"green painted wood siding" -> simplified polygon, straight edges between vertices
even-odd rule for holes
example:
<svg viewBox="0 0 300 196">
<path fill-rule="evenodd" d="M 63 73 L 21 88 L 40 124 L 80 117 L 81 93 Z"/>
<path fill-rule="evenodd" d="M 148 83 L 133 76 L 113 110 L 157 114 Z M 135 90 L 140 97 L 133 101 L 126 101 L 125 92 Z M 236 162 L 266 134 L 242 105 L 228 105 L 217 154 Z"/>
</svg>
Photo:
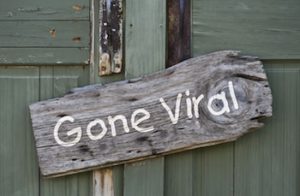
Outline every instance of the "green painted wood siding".
<svg viewBox="0 0 300 196">
<path fill-rule="evenodd" d="M 142 0 L 138 1 L 130 0 L 126 0 L 126 15 L 125 54 L 125 76 L 127 79 L 134 78 L 161 70 L 165 68 L 166 56 L 166 1 L 156 0 Z M 164 190 L 163 184 L 164 180 L 164 158 L 158 158 L 156 159 L 148 160 L 130 164 L 125 164 L 124 169 L 124 196 L 140 195 L 147 196 L 163 196 Z M 144 12 L 141 14 L 141 9 Z"/>
<path fill-rule="evenodd" d="M 72 88 L 88 84 L 89 80 L 89 68 L 86 66 L 0 66 L 0 107 L 1 109 L 0 116 L 0 196 L 75 196 L 73 195 L 87 196 L 91 195 L 91 178 L 90 173 L 86 173 L 48 180 L 43 179 L 39 174 L 38 166 L 31 125 L 28 105 L 34 102 L 62 95 Z"/>
<path fill-rule="evenodd" d="M 40 69 L 40 100 L 43 100 L 55 97 L 58 97 L 63 95 L 71 89 L 79 86 L 83 86 L 89 84 L 89 70 L 88 66 L 41 66 Z M 74 175 L 52 179 L 40 179 L 40 196 L 75 196 L 88 196 L 92 195 L 91 186 L 91 174 L 88 172 L 80 174 Z"/>
<path fill-rule="evenodd" d="M 263 59 L 270 82 L 274 100 L 272 118 L 267 120 L 265 127 L 242 137 L 236 142 L 194 150 L 140 162 L 113 167 L 113 176 L 115 196 L 263 196 L 300 196 L 300 119 L 300 64 L 299 31 L 300 3 L 296 0 L 281 1 L 277 0 L 247 0 L 192 0 L 192 47 L 194 56 L 222 49 L 238 49 L 247 54 L 257 55 Z M 62 95 L 71 88 L 92 83 L 105 83 L 150 73 L 165 68 L 166 32 L 166 1 L 152 0 L 126 1 L 126 17 L 125 52 L 126 66 L 123 73 L 107 77 L 97 77 L 97 66 L 84 66 L 89 55 L 88 44 L 89 29 L 80 29 L 89 26 L 88 3 L 84 0 L 73 1 L 68 0 L 57 3 L 44 0 L 27 0 L 26 5 L 23 1 L 0 2 L 0 24 L 28 24 L 40 26 L 37 31 L 44 32 L 53 24 L 66 33 L 60 34 L 57 29 L 57 40 L 52 41 L 48 31 L 39 38 L 16 37 L 20 42 L 16 43 L 6 34 L 14 32 L 8 29 L 0 30 L 0 68 L 0 196 L 91 196 L 93 182 L 90 172 L 53 179 L 43 179 L 39 174 L 28 110 L 28 103 Z M 72 37 L 81 36 L 81 42 L 73 42 Z M 62 61 L 70 65 L 52 65 Z M 95 23 L 95 37 L 99 25 Z M 95 54 L 95 62 L 98 62 L 99 54 Z M 94 47 L 98 49 L 98 42 L 93 42 Z M 17 67 L 14 63 L 27 65 Z M 82 11 L 76 12 L 84 4 Z M 95 1 L 96 11 L 99 2 Z M 77 28 L 76 32 L 72 32 L 72 28 Z M 96 19 L 99 13 L 94 12 Z M 29 28 L 24 32 L 32 32 Z M 22 44 L 27 46 L 22 49 Z M 26 6 L 30 4 L 38 6 Z"/>
<path fill-rule="evenodd" d="M 257 55 L 261 58 L 266 59 L 299 59 L 300 53 L 300 47 L 299 43 L 300 37 L 300 26 L 299 22 L 300 10 L 300 4 L 298 0 L 288 0 L 284 1 L 278 0 L 228 0 L 224 1 L 218 0 L 193 0 L 192 17 L 193 28 L 192 33 L 193 45 L 192 47 L 194 55 L 222 49 L 227 49 L 229 48 L 243 51 L 243 53 Z"/>
<path fill-rule="evenodd" d="M 0 90 L 1 94 L 0 99 L 0 109 L 1 107 L 0 117 L 0 196 L 21 196 L 23 195 L 38 196 L 39 184 L 39 173 L 31 128 L 29 112 L 27 107 L 29 103 L 39 100 L 39 69 L 36 67 L 30 67 L 22 68 L 16 67 L 10 68 L 4 67 L 0 67 Z"/>
<path fill-rule="evenodd" d="M 30 0 L 22 1 L 13 0 L 0 2 L 0 102 L 0 108 L 4 108 L 0 113 L 0 188 L 0 196 L 43 196 L 68 196 L 79 195 L 87 196 L 92 194 L 91 187 L 91 174 L 87 173 L 47 180 L 40 177 L 34 145 L 28 108 L 29 103 L 62 95 L 72 88 L 89 84 L 89 66 L 82 66 L 89 63 L 90 23 L 89 17 L 90 13 L 88 0 L 80 0 L 76 1 L 70 0 L 59 1 L 37 0 Z"/>
<path fill-rule="evenodd" d="M 76 1 L 70 0 L 57 1 L 41 0 L 28 0 L 24 1 L 14 0 L 8 1 L 0 1 L 0 64 L 14 65 L 17 64 L 27 65 L 40 64 L 89 64 L 90 23 L 89 16 L 89 0 L 80 0 Z"/>
<path fill-rule="evenodd" d="M 300 109 L 299 99 L 300 91 L 300 50 L 298 42 L 300 41 L 300 24 L 298 20 L 300 12 L 300 5 L 298 1 L 281 1 L 275 0 L 265 1 L 253 0 L 255 1 L 235 0 L 224 1 L 218 0 L 193 0 L 192 15 L 192 42 L 193 56 L 221 49 L 238 49 L 245 53 L 259 56 L 263 59 L 270 82 L 274 99 L 273 107 L 274 111 L 272 118 L 267 120 L 265 127 L 242 137 L 237 142 L 200 149 L 176 155 L 167 156 L 164 160 L 169 160 L 166 165 L 165 174 L 165 195 L 172 196 L 186 195 L 191 196 L 217 196 L 221 195 L 240 196 L 272 196 L 276 195 L 295 196 L 300 194 L 299 184 L 300 168 L 299 162 L 300 154 L 300 125 L 299 121 Z"/>
<path fill-rule="evenodd" d="M 137 77 L 158 71 L 165 68 L 166 54 L 166 16 L 166 2 L 158 0 L 149 1 L 145 0 L 138 1 L 128 0 L 126 3 L 126 10 L 125 57 L 126 65 L 124 73 L 102 79 L 102 82 L 107 82 L 110 80 L 122 79 L 124 78 L 128 79 Z M 134 195 L 157 196 L 164 196 L 164 157 L 147 161 L 143 161 L 132 164 L 121 165 L 113 168 L 113 179 L 115 196 L 129 196 Z M 141 10 L 143 10 L 143 14 L 141 15 Z M 136 17 L 140 15 L 141 17 Z"/>
<path fill-rule="evenodd" d="M 147 195 L 182 196 L 272 196 L 298 196 L 300 192 L 299 184 L 300 168 L 300 131 L 300 123 L 298 119 L 300 114 L 300 105 L 298 101 L 300 97 L 300 50 L 298 42 L 300 41 L 300 24 L 298 20 L 300 9 L 298 2 L 291 0 L 283 2 L 278 0 L 262 1 L 245 1 L 232 0 L 228 1 L 214 0 L 193 0 L 192 15 L 192 42 L 193 56 L 223 49 L 234 49 L 241 50 L 245 53 L 259 56 L 263 59 L 270 82 L 274 99 L 274 113 L 272 118 L 267 120 L 265 127 L 252 133 L 245 135 L 236 142 L 204 148 L 167 156 L 163 158 L 140 162 L 133 164 L 114 168 L 114 175 L 116 195 L 136 196 Z M 137 42 L 138 44 L 127 46 L 126 50 L 135 51 L 139 54 L 148 49 L 152 51 L 152 47 L 147 47 L 147 42 Z M 143 64 L 143 57 L 138 56 L 126 56 L 126 63 Z M 130 12 L 128 17 L 135 13 L 134 19 L 145 13 Z M 139 66 L 135 71 L 143 70 L 147 72 L 148 67 Z M 134 34 L 144 34 L 143 30 L 134 29 L 134 24 L 131 29 L 137 30 Z M 132 43 L 129 31 L 127 28 L 126 39 Z M 159 29 L 155 26 L 151 26 L 153 32 Z M 151 51 L 148 55 L 152 55 Z"/>
</svg>

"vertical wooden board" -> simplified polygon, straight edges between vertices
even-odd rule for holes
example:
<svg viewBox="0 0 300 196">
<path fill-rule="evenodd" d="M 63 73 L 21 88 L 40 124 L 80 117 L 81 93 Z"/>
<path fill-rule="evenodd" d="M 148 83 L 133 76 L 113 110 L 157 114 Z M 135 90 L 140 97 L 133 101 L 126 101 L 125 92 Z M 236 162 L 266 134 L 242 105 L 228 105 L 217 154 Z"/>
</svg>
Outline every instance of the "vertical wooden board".
<svg viewBox="0 0 300 196">
<path fill-rule="evenodd" d="M 124 62 L 122 59 L 123 52 L 122 48 L 123 42 L 123 15 L 124 17 L 123 10 L 123 0 L 101 0 L 99 6 L 99 43 L 100 60 L 99 63 L 99 76 L 109 75 L 115 73 L 121 73 L 122 67 Z"/>
<path fill-rule="evenodd" d="M 168 54 L 167 67 L 169 67 L 189 58 L 190 58 L 191 54 L 191 0 L 167 0 L 167 9 L 168 11 L 167 15 L 168 19 L 167 24 L 168 29 L 167 33 L 168 33 L 167 37 L 168 47 Z"/>
<path fill-rule="evenodd" d="M 209 147 L 197 150 L 194 151 L 194 178 L 193 187 L 194 195 L 217 196 L 215 195 L 230 196 L 234 195 L 234 190 L 233 183 L 234 179 L 233 170 L 233 163 L 234 158 L 233 149 L 233 143 L 228 143 L 220 145 L 217 146 Z"/>
<path fill-rule="evenodd" d="M 31 128 L 28 105 L 39 100 L 39 71 L 37 67 L 4 67 L 4 66 L 0 68 L 0 106 L 1 110 L 0 115 L 0 196 L 24 196 L 22 195 L 38 196 L 39 192 L 39 174 L 33 136 Z"/>
<path fill-rule="evenodd" d="M 126 3 L 126 17 L 125 46 L 125 75 L 126 79 L 148 74 L 163 69 L 165 66 L 166 54 L 165 50 L 166 46 L 166 1 L 156 0 L 149 1 L 145 0 L 138 1 L 128 0 Z M 149 196 L 162 196 L 164 192 L 163 188 L 164 178 L 164 158 L 153 159 L 153 160 L 138 162 L 134 164 L 127 164 L 124 168 L 124 196 L 138 196 L 142 195 Z"/>
<path fill-rule="evenodd" d="M 163 191 L 164 187 L 164 158 L 159 158 L 157 159 L 153 159 L 144 161 L 140 161 L 135 163 L 130 164 L 126 164 L 124 168 L 124 196 L 162 196 L 164 195 Z"/>
<path fill-rule="evenodd" d="M 267 121 L 266 126 L 263 130 L 253 133 L 244 137 L 236 143 L 235 156 L 235 191 L 237 195 L 250 196 L 250 195 L 295 196 L 300 194 L 299 185 L 299 164 L 300 150 L 299 142 L 300 136 L 299 132 L 300 128 L 299 118 L 300 112 L 300 104 L 299 106 L 300 92 L 299 88 L 300 82 L 300 69 L 296 66 L 289 66 L 288 64 L 280 67 L 272 68 L 273 66 L 269 67 L 267 72 L 271 85 L 273 96 L 273 117 Z"/>
<path fill-rule="evenodd" d="M 205 148 L 197 150 L 194 150 L 194 167 L 193 190 L 193 195 L 203 195 L 208 196 L 221 195 L 228 196 L 234 194 L 234 176 L 233 172 L 234 162 L 234 143 L 224 144 L 212 147 Z M 192 55 L 195 56 L 201 53 L 208 52 L 208 51 L 202 41 L 208 37 L 203 36 L 203 37 L 198 36 L 197 31 L 202 31 L 196 27 L 199 24 L 201 24 L 207 21 L 202 21 L 201 15 L 203 11 L 200 14 L 200 10 L 209 11 L 204 9 L 208 8 L 207 4 L 211 6 L 215 3 L 210 3 L 203 0 L 201 3 L 201 0 L 192 0 Z"/>
<path fill-rule="evenodd" d="M 269 1 L 254 0 L 250 1 L 246 0 L 193 0 L 192 17 L 193 40 L 192 45 L 193 54 L 196 55 L 224 49 L 231 49 L 240 50 L 248 55 L 255 55 L 265 59 L 299 59 L 300 55 L 300 46 L 296 40 L 300 40 L 300 24 L 298 19 L 300 15 L 300 2 L 297 0 L 288 0 L 284 1 L 278 0 L 267 0 Z"/>
<path fill-rule="evenodd" d="M 93 188 L 94 190 L 93 196 L 114 196 L 123 195 L 123 190 L 122 185 L 123 187 L 123 177 L 122 179 L 123 173 L 123 167 L 119 166 L 116 167 L 97 170 L 93 171 L 94 186 Z"/>
<path fill-rule="evenodd" d="M 116 166 L 112 168 L 113 176 L 113 184 L 114 192 L 114 196 L 123 196 L 124 186 L 124 165 L 118 165 L 120 166 Z"/>
<path fill-rule="evenodd" d="M 144 75 L 160 70 L 165 67 L 166 45 L 166 0 L 153 0 L 149 1 L 145 0 L 136 1 L 132 0 L 126 0 L 126 21 L 125 44 L 126 42 L 125 51 L 125 59 L 126 63 L 125 76 L 127 78 L 137 77 L 141 75 Z"/>
<path fill-rule="evenodd" d="M 88 75 L 89 68 L 85 66 L 63 66 L 59 67 L 55 66 L 40 66 L 40 96 L 41 100 L 49 99 L 50 98 L 60 96 L 64 94 L 69 90 L 78 86 L 82 86 L 88 84 L 89 80 Z M 84 173 L 78 174 L 65 177 L 61 177 L 52 179 L 41 179 L 41 195 L 44 196 L 62 195 L 69 196 L 77 195 L 80 196 L 87 196 L 92 194 L 91 188 L 92 188 L 91 184 L 92 180 L 90 171 Z"/>
<path fill-rule="evenodd" d="M 165 179 L 164 196 L 193 196 L 193 176 L 194 172 L 193 161 L 193 151 L 190 151 L 181 153 L 177 154 L 171 155 L 165 157 Z"/>
<path fill-rule="evenodd" d="M 78 196 L 85 195 L 91 195 L 90 184 L 91 180 L 90 175 L 89 173 L 81 173 L 83 174 L 79 174 L 65 177 L 61 177 L 53 179 L 42 179 L 41 182 L 41 191 L 40 195 L 44 196 L 61 195 L 67 196 L 80 195 Z"/>
<path fill-rule="evenodd" d="M 264 130 L 260 130 L 260 134 L 250 134 L 241 139 L 236 143 L 235 154 L 235 192 L 239 195 L 270 195 L 270 190 L 272 178 L 271 173 L 270 157 L 271 155 L 267 150 L 268 147 L 270 150 L 270 142 L 268 142 L 269 138 L 265 137 Z"/>
<path fill-rule="evenodd" d="M 79 174 L 65 177 L 61 177 L 54 179 L 45 179 L 41 181 L 41 191 L 40 195 L 45 196 L 61 195 L 70 196 L 76 195 L 81 196 L 87 196 L 91 195 L 91 180 L 90 173 L 81 173 L 83 174 Z"/>
<path fill-rule="evenodd" d="M 92 24 L 92 30 L 91 28 L 92 33 L 91 40 L 91 48 L 90 63 L 91 61 L 90 70 L 90 83 L 100 83 L 104 84 L 116 81 L 123 80 L 124 80 L 124 72 L 107 76 L 99 77 L 99 64 L 98 64 L 100 56 L 99 49 L 100 46 L 99 41 L 99 30 L 100 26 L 98 21 L 100 17 L 99 13 L 100 7 L 100 1 L 94 0 L 92 0 L 91 4 L 92 6 L 91 14 Z"/>
<path fill-rule="evenodd" d="M 99 33 L 99 28 L 100 26 L 98 21 L 99 21 L 100 14 L 99 16 L 100 5 L 100 1 L 95 0 L 92 0 L 91 5 L 93 6 L 92 9 L 91 13 L 92 23 L 92 33 L 91 52 L 90 79 L 90 83 L 100 83 L 104 84 L 116 81 L 123 80 L 124 78 L 124 73 L 115 74 L 107 76 L 99 77 L 99 68 L 98 63 L 94 62 L 99 62 L 99 58 L 101 54 L 97 51 L 100 51 L 98 50 L 100 46 L 98 39 L 95 41 L 100 36 Z M 113 185 L 114 193 L 113 191 L 114 196 L 122 196 L 123 194 L 123 165 L 119 165 L 121 166 L 116 166 L 111 168 L 112 172 L 112 177 Z M 94 171 L 93 174 L 93 181 L 100 180 L 97 178 L 101 177 L 102 173 L 100 169 L 99 171 Z M 98 190 L 95 190 L 95 186 L 94 188 L 94 196 L 102 196 Z"/>
</svg>

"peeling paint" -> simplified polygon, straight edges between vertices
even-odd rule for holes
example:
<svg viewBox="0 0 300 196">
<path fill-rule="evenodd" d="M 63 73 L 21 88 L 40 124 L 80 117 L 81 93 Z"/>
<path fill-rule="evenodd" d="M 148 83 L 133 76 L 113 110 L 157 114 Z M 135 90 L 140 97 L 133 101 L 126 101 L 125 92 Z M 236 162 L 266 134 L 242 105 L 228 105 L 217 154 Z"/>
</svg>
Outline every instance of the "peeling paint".
<svg viewBox="0 0 300 196">
<path fill-rule="evenodd" d="M 8 14 L 5 16 L 9 17 L 13 17 L 14 13 L 13 15 L 13 12 L 10 11 L 6 13 Z"/>
<path fill-rule="evenodd" d="M 113 74 L 114 73 L 120 73 L 122 69 L 122 56 L 121 51 L 117 53 L 115 53 L 114 58 Z"/>
<path fill-rule="evenodd" d="M 81 41 L 81 37 L 77 36 L 78 37 L 74 37 L 73 36 L 72 41 L 76 42 L 80 42 Z"/>
<path fill-rule="evenodd" d="M 120 73 L 122 69 L 122 62 L 123 64 L 122 55 L 122 25 L 123 21 L 122 6 L 122 0 L 101 0 L 100 9 L 100 32 L 99 30 L 100 38 L 100 57 L 101 55 L 99 66 L 99 72 L 100 76 L 107 75 L 114 73 Z M 108 58 L 106 58 L 108 54 Z"/>
<path fill-rule="evenodd" d="M 56 36 L 56 30 L 55 29 L 51 29 L 50 28 L 49 33 L 51 37 L 51 38 L 55 38 Z"/>
<path fill-rule="evenodd" d="M 99 71 L 99 75 L 107 75 L 107 74 L 111 73 L 110 66 L 110 55 L 107 53 L 103 53 L 100 57 Z"/>
<path fill-rule="evenodd" d="M 17 9 L 19 10 L 17 11 L 22 12 L 38 12 L 42 9 L 39 7 L 21 7 Z"/>
<path fill-rule="evenodd" d="M 90 60 L 88 60 L 90 59 L 86 60 L 85 59 L 84 64 L 88 64 L 86 65 L 90 64 Z"/>
<path fill-rule="evenodd" d="M 44 10 L 37 13 L 39 15 L 50 15 L 57 14 L 57 11 L 53 10 L 49 10 L 51 9 L 47 10 Z"/>
<path fill-rule="evenodd" d="M 96 170 L 94 173 L 94 188 L 93 186 L 95 196 L 114 196 L 113 179 L 113 174 L 111 169 L 104 169 L 100 170 Z"/>
<path fill-rule="evenodd" d="M 85 7 L 84 5 L 76 4 L 72 6 L 73 10 L 78 12 L 86 8 Z"/>
</svg>

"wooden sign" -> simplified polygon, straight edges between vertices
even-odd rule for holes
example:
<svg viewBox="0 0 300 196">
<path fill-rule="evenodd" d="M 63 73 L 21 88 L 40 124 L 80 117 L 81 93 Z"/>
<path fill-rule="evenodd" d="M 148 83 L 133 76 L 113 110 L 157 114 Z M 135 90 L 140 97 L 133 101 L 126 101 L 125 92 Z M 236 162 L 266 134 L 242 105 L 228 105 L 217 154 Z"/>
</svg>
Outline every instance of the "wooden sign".
<svg viewBox="0 0 300 196">
<path fill-rule="evenodd" d="M 63 97 L 36 103 L 30 106 L 32 122 L 41 173 L 46 176 L 59 176 L 143 159 L 147 158 L 236 140 L 237 138 L 253 129 L 263 125 L 259 120 L 263 117 L 268 117 L 272 115 L 272 99 L 271 92 L 262 64 L 257 58 L 239 55 L 237 51 L 222 51 L 190 59 L 163 71 L 141 78 L 104 85 L 93 85 L 75 89 Z"/>
</svg>

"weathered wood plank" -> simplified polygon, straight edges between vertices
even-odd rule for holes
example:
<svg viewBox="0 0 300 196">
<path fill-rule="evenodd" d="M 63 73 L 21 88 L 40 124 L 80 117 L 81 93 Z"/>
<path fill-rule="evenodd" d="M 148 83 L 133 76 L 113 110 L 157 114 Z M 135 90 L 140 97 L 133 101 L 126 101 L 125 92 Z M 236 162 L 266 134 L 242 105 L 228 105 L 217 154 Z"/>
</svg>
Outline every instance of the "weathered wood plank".
<svg viewBox="0 0 300 196">
<path fill-rule="evenodd" d="M 89 48 L 0 48 L 0 64 L 7 65 L 58 65 L 62 64 L 67 65 L 76 65 L 81 64 L 79 65 L 89 64 Z"/>
<path fill-rule="evenodd" d="M 76 47 L 78 48 L 89 47 L 89 38 L 90 34 L 89 32 L 90 26 L 89 21 L 0 21 L 0 48 L 11 47 L 22 47 L 20 48 L 29 47 Z"/>
<path fill-rule="evenodd" d="M 89 20 L 89 1 L 85 0 L 75 0 L 77 1 L 71 0 L 58 1 L 38 0 L 29 0 L 23 1 L 16 0 L 12 1 L 0 1 L 0 20 Z"/>
<path fill-rule="evenodd" d="M 187 151 L 189 152 L 180 153 L 172 155 L 166 156 L 165 159 L 165 172 L 164 185 L 164 196 L 193 196 L 194 177 L 197 170 L 194 170 L 194 160 L 193 151 Z"/>
<path fill-rule="evenodd" d="M 300 70 L 299 63 L 274 62 L 269 66 L 267 66 L 267 72 L 272 89 L 274 100 L 274 109 L 272 119 L 268 119 L 265 126 L 261 131 L 251 133 L 240 140 L 236 142 L 235 153 L 235 191 L 237 195 L 249 196 L 254 195 L 263 195 L 282 196 L 280 195 L 294 196 L 299 194 L 299 163 L 300 147 L 299 142 L 300 136 L 299 132 L 300 128 L 299 118 L 300 112 L 299 97 L 300 99 Z"/>
<path fill-rule="evenodd" d="M 250 129 L 263 126 L 257 119 L 266 116 L 270 116 L 272 111 L 271 104 L 272 100 L 271 93 L 261 62 L 252 57 L 240 56 L 235 51 L 222 51 L 191 59 L 168 69 L 143 78 L 115 83 L 104 86 L 98 85 L 89 86 L 75 90 L 61 98 L 37 103 L 30 106 L 32 121 L 41 170 L 44 176 L 52 176 L 78 172 L 84 170 L 107 166 L 168 153 L 226 142 L 235 140 Z M 131 129 L 128 133 L 121 123 L 114 123 L 109 119 L 111 127 L 116 126 L 116 137 L 114 129 L 109 127 L 107 133 L 100 128 L 102 135 L 100 140 L 98 135 L 96 140 L 90 140 L 91 136 L 86 135 L 86 126 L 96 119 L 103 119 L 106 125 L 108 116 L 122 115 L 128 120 L 133 111 L 144 107 L 151 117 L 142 122 L 142 127 L 150 129 L 135 131 Z M 184 103 L 179 108 L 178 115 L 180 115 L 178 122 L 170 121 L 168 112 L 161 105 L 159 100 L 166 99 L 166 104 L 174 106 L 176 99 L 180 101 L 179 94 L 186 92 L 189 90 L 191 96 L 200 96 L 201 92 L 205 97 L 199 105 L 199 112 L 195 112 L 196 117 L 187 117 L 188 109 Z M 58 120 L 67 116 L 76 118 L 75 123 L 65 123 L 60 129 L 61 133 L 68 131 L 78 126 L 83 128 L 83 135 L 80 141 L 76 142 L 65 134 L 60 134 L 59 138 L 63 141 L 69 141 L 69 143 L 59 145 L 53 135 L 53 130 Z M 212 111 L 224 111 L 225 103 L 211 102 L 211 98 L 222 91 L 236 92 L 236 104 L 240 105 L 238 110 L 232 101 L 228 106 L 231 112 L 221 115 L 213 116 Z M 232 90 L 228 89 L 229 81 L 233 82 Z"/>
<path fill-rule="evenodd" d="M 132 0 L 128 0 L 126 3 L 126 21 L 131 21 L 126 23 L 125 42 L 126 42 L 125 49 L 125 59 L 126 63 L 125 70 L 125 74 L 126 80 L 165 69 L 166 57 L 166 1 L 156 0 L 149 1 L 145 0 L 136 1 Z M 164 181 L 164 157 L 154 159 L 148 160 L 140 162 L 136 162 L 136 164 L 125 164 L 124 169 L 124 196 L 138 196 L 142 195 L 153 196 L 164 196 L 164 187 L 162 186 Z M 138 179 L 139 185 L 138 189 L 135 189 L 137 181 L 136 178 L 132 178 L 137 175 L 141 177 Z M 148 174 L 147 178 L 143 178 L 144 174 Z"/>
<path fill-rule="evenodd" d="M 117 166 L 112 168 L 107 168 L 96 170 L 93 171 L 93 196 L 119 196 L 123 195 L 123 167 L 121 166 Z"/>
<path fill-rule="evenodd" d="M 113 184 L 112 171 L 111 169 L 101 169 L 103 170 L 98 170 L 94 172 L 94 177 L 92 177 L 96 180 L 93 182 L 94 188 L 94 195 L 97 196 L 113 196 L 114 194 Z"/>
<path fill-rule="evenodd" d="M 194 174 L 193 191 L 194 195 L 217 196 L 215 195 L 230 196 L 234 195 L 234 158 L 233 143 L 228 143 L 210 147 L 194 151 Z"/>
<path fill-rule="evenodd" d="M 64 94 L 72 88 L 84 85 L 88 83 L 88 68 L 85 68 L 85 66 L 40 66 L 40 99 L 47 99 Z M 40 196 L 45 196 L 62 195 L 66 196 L 81 195 L 87 196 L 91 195 L 92 190 L 91 181 L 91 175 L 90 171 L 85 173 L 52 179 L 48 179 L 40 178 Z"/>
<path fill-rule="evenodd" d="M 1 110 L 0 115 L 0 196 L 18 196 L 22 195 L 39 196 L 39 175 L 38 164 L 36 154 L 34 147 L 34 141 L 30 123 L 30 118 L 28 108 L 28 104 L 37 101 L 39 98 L 39 71 L 38 67 L 29 66 L 27 67 L 8 67 L 0 66 L 0 106 Z"/>
<path fill-rule="evenodd" d="M 99 65 L 99 61 L 101 54 L 99 51 L 100 45 L 100 41 L 93 41 L 95 40 L 99 40 L 100 36 L 100 30 L 99 32 L 100 27 L 99 18 L 101 21 L 101 13 L 99 12 L 101 4 L 101 1 L 91 1 L 92 7 L 91 13 L 92 23 L 92 29 L 91 54 L 90 75 L 90 81 L 93 85 L 93 83 L 99 83 L 103 84 L 124 79 L 124 73 L 115 74 L 108 76 L 103 77 L 99 77 L 100 68 Z M 112 190 L 111 193 L 107 193 L 107 196 L 111 196 L 113 193 L 113 196 L 123 196 L 123 165 L 120 165 L 110 168 L 112 175 L 111 177 L 112 179 L 113 192 Z M 101 170 L 94 170 L 93 181 L 101 181 L 98 177 L 102 178 L 103 174 Z M 94 187 L 94 191 L 93 196 L 102 196 L 102 191 L 99 191 L 98 187 Z"/>
<path fill-rule="evenodd" d="M 163 196 L 164 192 L 163 193 L 164 187 L 164 159 L 160 158 L 154 159 L 141 161 L 134 163 L 129 164 L 125 164 L 124 173 L 124 180 L 125 184 L 124 189 L 124 196 L 132 196 L 130 195 L 136 196 L 140 195 L 155 196 Z"/>
<path fill-rule="evenodd" d="M 59 195 L 70 196 L 79 195 L 90 196 L 92 192 L 91 189 L 91 179 L 90 174 L 91 173 L 88 172 L 84 173 L 61 177 L 53 179 L 42 179 L 39 186 L 40 186 L 40 196 L 48 196 Z"/>
<path fill-rule="evenodd" d="M 122 51 L 123 34 L 122 33 L 123 23 L 122 0 L 101 0 L 100 3 L 99 15 L 100 15 L 99 33 L 100 37 L 100 51 L 99 74 L 100 76 L 107 75 L 114 73 L 120 73 L 122 69 L 123 59 L 122 61 L 123 49 Z"/>
<path fill-rule="evenodd" d="M 289 0 L 285 1 L 277 0 L 268 1 L 254 0 L 250 1 L 230 0 L 223 1 L 217 0 L 193 0 L 192 17 L 193 25 L 192 27 L 193 31 L 192 35 L 193 45 L 192 50 L 194 55 L 204 54 L 208 52 L 229 48 L 239 50 L 249 54 L 257 56 L 263 59 L 299 59 L 300 55 L 300 46 L 296 40 L 300 40 L 300 25 L 299 21 L 300 13 L 300 2 L 296 0 Z"/>
<path fill-rule="evenodd" d="M 125 41 L 126 45 L 125 47 L 126 55 L 125 62 L 126 66 L 125 75 L 126 79 L 148 74 L 149 74 L 162 69 L 165 65 L 166 59 L 166 1 L 155 0 L 149 1 L 145 0 L 136 2 L 137 1 L 130 0 L 126 2 L 126 24 Z"/>
<path fill-rule="evenodd" d="M 191 57 L 191 0 L 167 0 L 168 16 L 168 53 L 167 68 L 178 63 Z"/>
</svg>

